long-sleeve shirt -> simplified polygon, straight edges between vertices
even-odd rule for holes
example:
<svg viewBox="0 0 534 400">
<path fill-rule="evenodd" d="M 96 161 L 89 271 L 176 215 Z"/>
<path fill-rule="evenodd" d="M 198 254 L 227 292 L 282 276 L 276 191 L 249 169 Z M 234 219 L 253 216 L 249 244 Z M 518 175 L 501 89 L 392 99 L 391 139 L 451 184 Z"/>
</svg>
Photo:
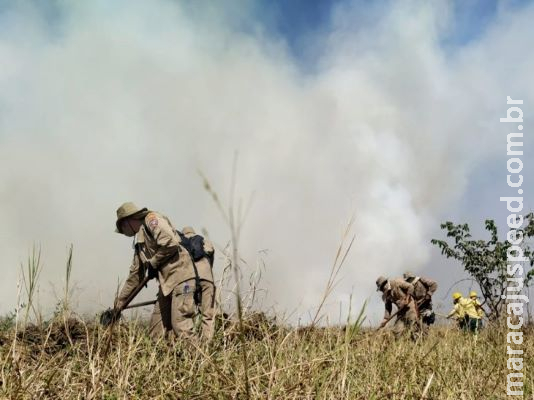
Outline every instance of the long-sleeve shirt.
<svg viewBox="0 0 534 400">
<path fill-rule="evenodd" d="M 392 305 L 395 304 L 399 312 L 411 306 L 415 307 L 413 299 L 413 285 L 401 279 L 393 279 L 388 281 L 388 289 L 386 289 L 382 297 L 385 304 L 384 320 L 390 319 L 392 314 Z"/>
<path fill-rule="evenodd" d="M 180 244 L 180 239 L 175 229 L 168 218 L 156 212 L 150 212 L 146 216 L 140 229 L 136 236 L 135 250 L 128 277 L 117 299 L 117 306 L 120 307 L 126 300 L 132 292 L 142 281 L 146 273 L 147 268 L 153 268 L 157 270 L 159 285 L 163 295 L 167 296 L 180 283 L 195 277 L 192 261 L 188 253 Z"/>
<path fill-rule="evenodd" d="M 479 318 L 483 318 L 485 314 L 484 310 L 482 307 L 482 305 L 478 299 L 471 299 L 479 317 Z"/>
<path fill-rule="evenodd" d="M 431 297 L 436 291 L 438 286 L 436 281 L 428 278 L 422 277 L 416 277 L 414 281 L 410 283 L 414 286 L 414 298 L 417 302 L 421 302 L 425 300 L 426 296 Z"/>
<path fill-rule="evenodd" d="M 456 319 L 463 319 L 466 315 L 470 317 L 468 318 L 480 319 L 480 318 L 473 302 L 471 299 L 461 297 L 454 305 L 453 309 L 451 311 L 448 316 L 449 318 L 452 317 Z"/>
</svg>

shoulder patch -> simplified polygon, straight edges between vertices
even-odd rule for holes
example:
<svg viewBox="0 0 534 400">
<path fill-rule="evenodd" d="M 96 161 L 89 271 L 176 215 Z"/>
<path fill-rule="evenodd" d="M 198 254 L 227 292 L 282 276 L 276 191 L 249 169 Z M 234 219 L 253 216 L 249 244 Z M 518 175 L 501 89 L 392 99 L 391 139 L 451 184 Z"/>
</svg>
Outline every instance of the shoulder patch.
<svg viewBox="0 0 534 400">
<path fill-rule="evenodd" d="M 151 229 L 155 229 L 158 225 L 158 218 L 156 214 L 154 213 L 149 213 L 146 218 L 147 223 L 148 225 Z"/>
</svg>

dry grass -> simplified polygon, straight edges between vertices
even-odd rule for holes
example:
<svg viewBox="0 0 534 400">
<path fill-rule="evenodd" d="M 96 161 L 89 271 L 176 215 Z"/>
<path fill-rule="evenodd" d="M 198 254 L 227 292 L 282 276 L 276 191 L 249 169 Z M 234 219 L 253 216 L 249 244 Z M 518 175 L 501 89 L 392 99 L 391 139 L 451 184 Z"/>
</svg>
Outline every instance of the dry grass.
<svg viewBox="0 0 534 400">
<path fill-rule="evenodd" d="M 433 374 L 425 399 L 504 399 L 506 382 L 505 334 L 489 328 L 480 335 L 475 346 L 473 337 L 449 328 L 434 328 L 425 342 L 415 344 L 407 340 L 395 341 L 388 332 L 381 333 L 337 328 L 294 329 L 278 325 L 261 314 L 252 314 L 244 318 L 250 398 L 263 399 L 420 399 Z M 244 370 L 237 325 L 232 323 L 219 327 L 216 338 L 210 343 L 190 344 L 177 340 L 172 343 L 150 341 L 143 325 L 134 321 L 122 323 L 111 332 L 103 329 L 95 323 L 78 319 L 58 317 L 50 323 L 39 326 L 31 325 L 18 333 L 12 328 L 0 333 L 0 397 L 11 399 L 59 398 L 64 399 L 108 399 L 245 398 Z M 528 372 L 534 367 L 531 356 L 527 360 L 526 398 L 532 398 L 532 379 Z M 526 334 L 525 353 L 534 353 L 532 334 Z M 107 338 L 111 338 L 111 348 L 106 352 Z"/>
<path fill-rule="evenodd" d="M 243 307 L 238 246 L 240 231 L 247 212 L 234 212 L 233 194 L 228 208 L 224 207 L 205 177 L 204 184 L 228 224 L 232 239 L 222 252 L 225 257 L 225 271 L 233 271 L 235 307 L 224 305 L 237 311 L 233 321 L 220 320 L 214 341 L 193 343 L 178 340 L 153 342 L 148 336 L 143 321 L 123 321 L 106 330 L 93 319 L 78 318 L 69 308 L 72 247 L 69 251 L 66 269 L 64 299 L 59 302 L 57 312 L 52 320 L 44 321 L 32 303 L 40 271 L 40 252 L 34 249 L 30 256 L 19 286 L 19 297 L 25 295 L 24 307 L 20 301 L 17 311 L 8 317 L 0 318 L 0 399 L 247 399 L 421 399 L 488 400 L 506 398 L 506 330 L 502 328 L 486 328 L 475 342 L 474 337 L 451 328 L 441 327 L 432 329 L 424 341 L 413 343 L 408 338 L 395 341 L 389 331 L 361 330 L 365 305 L 354 323 L 346 329 L 339 327 L 319 327 L 322 305 L 335 286 L 339 270 L 352 243 L 349 224 L 335 258 L 325 293 L 311 325 L 303 328 L 289 327 L 259 313 L 252 313 Z M 525 335 L 525 398 L 534 399 L 532 377 L 534 345 L 531 327 Z"/>
</svg>

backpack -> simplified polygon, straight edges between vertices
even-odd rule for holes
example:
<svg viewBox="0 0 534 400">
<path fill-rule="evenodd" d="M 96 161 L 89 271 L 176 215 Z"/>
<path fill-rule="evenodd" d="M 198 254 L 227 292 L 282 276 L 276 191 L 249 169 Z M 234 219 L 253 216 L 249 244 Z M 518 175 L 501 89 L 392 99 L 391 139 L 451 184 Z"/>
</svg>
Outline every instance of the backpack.
<svg viewBox="0 0 534 400">
<path fill-rule="evenodd" d="M 195 262 L 198 261 L 206 255 L 203 249 L 204 247 L 204 240 L 202 236 L 196 235 L 190 238 L 185 237 L 180 231 L 176 230 L 176 232 L 179 236 L 181 240 L 181 244 L 185 249 L 191 257 L 195 278 L 195 289 L 193 295 L 194 302 L 197 306 L 201 305 L 202 301 L 202 289 L 198 272 Z M 151 231 L 148 228 L 144 222 L 143 225 L 146 231 L 151 237 L 152 235 Z"/>
<path fill-rule="evenodd" d="M 195 235 L 189 238 L 179 231 L 176 232 L 179 234 L 181 240 L 181 244 L 188 252 L 191 256 L 194 262 L 196 262 L 208 256 L 204 250 L 204 238 L 199 235 Z"/>
<path fill-rule="evenodd" d="M 203 237 L 199 235 L 195 235 L 189 238 L 188 238 L 180 231 L 176 230 L 176 233 L 180 236 L 181 244 L 189 254 L 191 258 L 194 272 L 195 276 L 195 290 L 193 296 L 194 301 L 197 306 L 200 306 L 202 303 L 202 289 L 199 276 L 197 267 L 195 263 L 201 259 L 206 256 L 204 249 L 204 241 Z"/>
</svg>

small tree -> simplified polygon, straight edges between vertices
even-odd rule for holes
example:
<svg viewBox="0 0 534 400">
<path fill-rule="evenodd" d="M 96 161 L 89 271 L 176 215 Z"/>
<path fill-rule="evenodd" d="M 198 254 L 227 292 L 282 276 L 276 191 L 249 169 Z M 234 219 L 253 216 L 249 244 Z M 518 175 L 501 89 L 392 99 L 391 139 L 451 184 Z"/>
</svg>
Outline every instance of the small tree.
<svg viewBox="0 0 534 400">
<path fill-rule="evenodd" d="M 501 296 L 505 294 L 507 285 L 507 277 L 511 277 L 507 273 L 507 251 L 511 245 L 508 241 L 499 241 L 497 229 L 494 220 L 485 220 L 485 227 L 492 237 L 489 241 L 472 239 L 468 224 L 462 224 L 456 225 L 451 222 L 441 223 L 441 229 L 447 230 L 447 236 L 455 241 L 450 244 L 444 240 L 432 239 L 431 243 L 438 246 L 447 258 L 454 258 L 461 262 L 465 270 L 478 284 L 486 304 L 490 311 L 489 318 L 494 319 L 499 318 L 504 300 Z M 525 216 L 523 228 L 516 230 L 523 233 L 522 247 L 525 257 L 529 259 L 530 266 L 534 265 L 534 254 L 526 241 L 534 235 L 534 214 L 530 213 Z M 532 269 L 524 274 L 524 286 L 527 287 L 534 276 L 534 270 Z"/>
</svg>

